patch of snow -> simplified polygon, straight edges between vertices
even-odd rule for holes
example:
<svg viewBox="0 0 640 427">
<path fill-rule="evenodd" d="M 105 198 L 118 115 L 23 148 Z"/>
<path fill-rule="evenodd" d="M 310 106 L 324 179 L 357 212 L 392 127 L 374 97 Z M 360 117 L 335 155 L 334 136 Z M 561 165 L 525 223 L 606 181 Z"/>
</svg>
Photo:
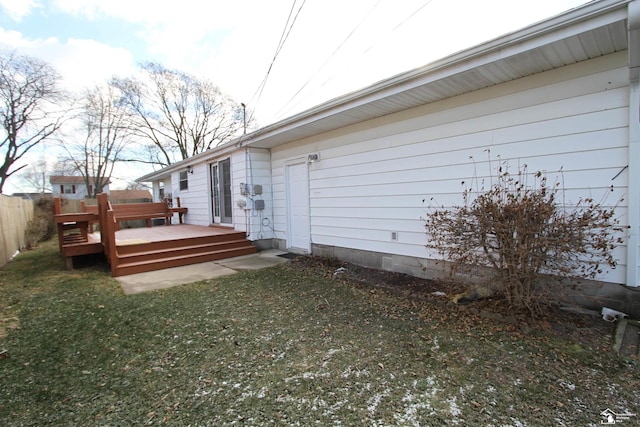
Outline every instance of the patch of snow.
<svg viewBox="0 0 640 427">
<path fill-rule="evenodd" d="M 401 401 L 408 404 L 404 408 L 404 412 L 395 414 L 394 417 L 399 425 L 409 425 L 419 427 L 420 425 L 420 417 L 418 417 L 418 411 L 428 411 L 428 415 L 433 415 L 435 412 L 431 404 L 432 400 L 438 391 L 434 377 L 428 377 L 424 379 L 424 383 L 428 386 L 428 390 L 416 394 L 412 393 L 412 390 L 407 390 Z M 419 383 L 416 379 L 413 383 L 414 392 Z"/>
<path fill-rule="evenodd" d="M 262 399 L 262 398 L 266 397 L 266 394 L 268 390 L 266 387 L 262 387 L 258 392 L 256 395 L 257 397 Z"/>
<path fill-rule="evenodd" d="M 330 357 L 334 355 L 335 354 L 339 353 L 342 350 L 340 349 L 329 349 L 327 352 L 326 357 Z"/>
<path fill-rule="evenodd" d="M 398 420 L 399 425 L 409 425 L 417 427 L 420 427 L 420 421 L 418 417 L 417 418 L 418 411 L 429 411 L 429 415 L 436 414 L 432 407 L 428 398 L 427 399 L 412 403 L 404 407 L 404 413 L 394 414 L 394 419 Z M 413 397 L 406 396 L 402 399 L 404 403 L 404 401 L 413 400 Z"/>
<path fill-rule="evenodd" d="M 454 417 L 455 418 L 451 419 L 451 423 L 458 424 L 459 422 L 455 417 L 457 417 L 461 415 L 462 413 L 461 409 L 458 406 L 456 402 L 457 398 L 454 396 L 448 399 L 449 407 L 449 411 L 452 417 Z"/>
<path fill-rule="evenodd" d="M 349 366 L 342 372 L 341 376 L 344 380 L 351 377 L 360 378 L 361 376 L 365 377 L 369 377 L 369 372 L 365 369 L 366 370 L 361 370 L 357 368 L 353 368 Z"/>
<path fill-rule="evenodd" d="M 297 375 L 290 377 L 284 378 L 284 382 L 287 383 L 297 381 L 301 379 L 309 380 L 313 380 L 318 378 L 322 378 L 329 377 L 331 373 L 325 372 L 312 372 L 308 371 L 301 374 L 302 375 Z"/>
<path fill-rule="evenodd" d="M 377 393 L 371 398 L 367 401 L 367 408 L 369 413 L 373 415 L 377 409 L 377 408 L 384 397 L 385 397 L 389 394 L 389 390 L 385 390 L 385 391 L 381 393 Z"/>
<path fill-rule="evenodd" d="M 459 387 L 459 392 L 462 397 L 468 392 L 473 390 L 474 386 L 473 384 L 469 384 L 464 386 Z"/>
</svg>

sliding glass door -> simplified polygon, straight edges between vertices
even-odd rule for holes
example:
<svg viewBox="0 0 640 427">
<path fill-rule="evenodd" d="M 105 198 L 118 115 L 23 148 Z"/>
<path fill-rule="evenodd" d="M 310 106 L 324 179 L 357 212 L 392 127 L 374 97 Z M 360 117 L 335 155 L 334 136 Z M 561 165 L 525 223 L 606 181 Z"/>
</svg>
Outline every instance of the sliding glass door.
<svg viewBox="0 0 640 427">
<path fill-rule="evenodd" d="M 212 212 L 214 223 L 232 223 L 232 201 L 231 178 L 230 158 L 211 164 L 210 181 L 210 189 Z"/>
</svg>

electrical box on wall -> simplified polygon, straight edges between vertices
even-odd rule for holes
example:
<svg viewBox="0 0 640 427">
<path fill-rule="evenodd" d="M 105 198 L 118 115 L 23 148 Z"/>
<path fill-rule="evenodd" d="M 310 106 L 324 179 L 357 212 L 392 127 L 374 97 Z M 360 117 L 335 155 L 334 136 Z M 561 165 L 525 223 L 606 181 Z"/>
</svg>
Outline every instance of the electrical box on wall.
<svg viewBox="0 0 640 427">
<path fill-rule="evenodd" d="M 261 199 L 257 200 L 254 200 L 254 209 L 257 210 L 264 210 L 265 206 L 265 201 Z"/>
<path fill-rule="evenodd" d="M 262 190 L 262 185 L 254 185 L 253 188 L 253 194 L 256 195 L 261 195 L 263 191 Z"/>
<path fill-rule="evenodd" d="M 249 194 L 249 184 L 243 183 L 241 183 L 240 186 L 240 194 L 244 196 Z"/>
</svg>

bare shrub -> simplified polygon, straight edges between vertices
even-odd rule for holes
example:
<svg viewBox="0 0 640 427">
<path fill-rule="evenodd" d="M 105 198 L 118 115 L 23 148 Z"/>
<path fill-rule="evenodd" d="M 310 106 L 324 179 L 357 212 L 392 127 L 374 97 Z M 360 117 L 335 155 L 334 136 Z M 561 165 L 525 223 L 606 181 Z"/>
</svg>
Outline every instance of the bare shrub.
<svg viewBox="0 0 640 427">
<path fill-rule="evenodd" d="M 25 241 L 27 249 L 32 249 L 36 247 L 38 243 L 51 239 L 55 232 L 55 225 L 53 219 L 53 199 L 51 198 L 43 197 L 35 201 L 34 208 L 34 218 L 28 222 L 25 232 Z"/>
<path fill-rule="evenodd" d="M 25 232 L 25 239 L 26 249 L 30 250 L 36 248 L 38 243 L 45 240 L 45 238 L 47 231 L 47 221 L 45 217 L 40 216 L 36 216 L 28 222 Z"/>
<path fill-rule="evenodd" d="M 615 216 L 613 207 L 607 208 L 590 198 L 582 198 L 570 206 L 558 203 L 564 191 L 559 182 L 549 186 L 543 173 L 528 175 L 525 167 L 519 170 L 517 176 L 512 176 L 500 166 L 497 177 L 487 191 L 474 190 L 467 185 L 463 192 L 463 205 L 451 208 L 431 209 L 425 220 L 429 248 L 435 249 L 456 268 L 475 266 L 489 267 L 493 273 L 492 282 L 511 308 L 528 310 L 531 315 L 538 315 L 545 307 L 557 303 L 562 294 L 563 279 L 576 277 L 594 278 L 606 268 L 615 268 L 617 262 L 613 255 L 614 246 L 623 242 L 620 233 L 624 228 Z M 535 181 L 531 186 L 526 183 L 529 178 Z"/>
</svg>

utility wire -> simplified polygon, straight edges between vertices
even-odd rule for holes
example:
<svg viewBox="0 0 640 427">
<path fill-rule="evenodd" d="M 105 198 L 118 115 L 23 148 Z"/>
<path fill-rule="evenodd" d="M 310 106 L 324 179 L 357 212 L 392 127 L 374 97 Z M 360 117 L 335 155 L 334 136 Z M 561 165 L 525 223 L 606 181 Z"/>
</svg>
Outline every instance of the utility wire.
<svg viewBox="0 0 640 427">
<path fill-rule="evenodd" d="M 274 63 L 282 47 L 285 36 L 287 34 L 287 29 L 293 13 L 297 0 L 293 0 L 293 2 L 283 29 L 273 57 L 265 75 L 265 76 L 256 90 L 249 102 L 252 102 L 256 97 L 260 91 L 260 89 L 264 86 L 273 66 Z"/>
<path fill-rule="evenodd" d="M 378 0 L 375 4 L 360 21 L 352 30 L 347 36 L 314 73 L 297 91 L 283 106 L 276 114 L 276 118 L 287 107 L 292 100 L 298 96 L 300 92 L 306 88 L 307 86 L 318 74 L 330 61 L 360 27 L 366 20 L 377 6 L 381 3 L 382 0 Z"/>
<path fill-rule="evenodd" d="M 387 33 L 392 33 L 396 31 L 410 20 L 423 9 L 430 4 L 434 0 L 427 0 L 399 23 Z M 277 116 L 290 105 L 293 100 L 311 81 L 318 73 L 319 69 L 295 94 L 278 112 Z M 376 45 L 380 39 L 380 36 L 376 41 L 366 49 L 362 51 L 361 56 L 372 50 Z M 311 93 L 300 100 L 294 105 L 289 108 L 284 114 L 297 106 L 309 97 Z M 324 87 L 327 84 L 336 76 L 335 72 L 333 75 L 323 82 L 320 86 L 320 88 Z M 324 66 L 329 59 L 335 54 L 335 51 L 323 65 Z M 352 60 L 356 58 L 353 56 Z"/>
<path fill-rule="evenodd" d="M 274 64 L 279 54 L 284 46 L 299 15 L 307 0 L 303 0 L 292 21 L 291 18 L 297 2 L 297 0 L 294 0 L 292 4 L 291 8 L 277 47 L 273 57 L 264 78 L 263 79 L 250 101 L 251 103 L 255 98 L 256 100 L 251 111 L 250 121 L 253 118 L 257 104 L 259 103 L 261 97 Z M 289 25 L 290 20 L 291 24 Z"/>
<path fill-rule="evenodd" d="M 395 27 L 391 30 L 392 33 L 402 26 L 408 21 L 412 18 L 424 8 L 432 2 L 434 0 L 427 0 L 424 4 L 417 9 L 410 15 L 401 22 Z"/>
</svg>

